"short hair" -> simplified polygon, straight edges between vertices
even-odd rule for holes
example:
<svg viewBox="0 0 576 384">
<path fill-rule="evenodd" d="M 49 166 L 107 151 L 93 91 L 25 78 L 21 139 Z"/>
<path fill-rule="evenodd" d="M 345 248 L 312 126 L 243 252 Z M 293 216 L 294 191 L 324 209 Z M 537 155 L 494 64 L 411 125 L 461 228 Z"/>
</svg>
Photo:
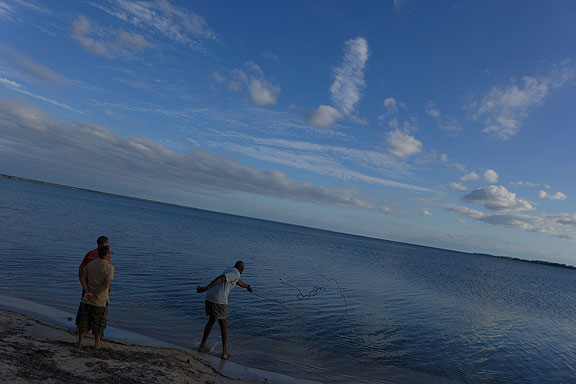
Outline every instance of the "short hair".
<svg viewBox="0 0 576 384">
<path fill-rule="evenodd" d="M 98 252 L 99 258 L 105 258 L 110 252 L 111 254 L 111 250 L 109 246 L 103 246 L 98 249 Z"/>
<path fill-rule="evenodd" d="M 99 247 L 106 243 L 106 242 L 110 242 L 109 241 L 108 237 L 104 236 L 99 236 L 97 240 L 97 244 Z"/>
<path fill-rule="evenodd" d="M 244 268 L 244 266 L 245 266 L 243 261 L 237 261 L 234 266 L 235 268 L 239 270 L 240 268 Z"/>
</svg>

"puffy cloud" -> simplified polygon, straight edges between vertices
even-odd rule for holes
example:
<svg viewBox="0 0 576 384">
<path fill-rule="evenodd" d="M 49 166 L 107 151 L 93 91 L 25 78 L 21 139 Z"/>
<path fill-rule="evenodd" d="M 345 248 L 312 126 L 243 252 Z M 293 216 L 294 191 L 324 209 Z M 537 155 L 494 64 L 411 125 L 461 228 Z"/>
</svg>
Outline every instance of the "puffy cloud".
<svg viewBox="0 0 576 384">
<path fill-rule="evenodd" d="M 497 211 L 511 211 L 534 210 L 534 207 L 527 201 L 516 197 L 516 194 L 509 191 L 503 186 L 498 186 L 492 185 L 487 187 L 476 189 L 463 197 L 461 201 L 484 205 L 485 208 Z"/>
<path fill-rule="evenodd" d="M 489 183 L 497 183 L 499 178 L 499 176 L 497 172 L 491 169 L 489 169 L 485 171 L 483 176 L 485 181 Z"/>
<path fill-rule="evenodd" d="M 343 118 L 343 115 L 337 110 L 331 106 L 327 106 L 322 105 L 317 108 L 319 109 L 310 112 L 307 116 L 307 121 L 312 124 L 319 127 L 329 127 L 333 125 L 337 120 Z"/>
<path fill-rule="evenodd" d="M 543 199 L 558 200 L 566 200 L 567 198 L 566 194 L 565 194 L 561 192 L 557 192 L 552 194 L 547 192 L 543 190 L 539 191 L 539 197 Z"/>
<path fill-rule="evenodd" d="M 431 210 L 425 209 L 423 210 L 419 213 L 423 216 L 430 216 L 433 214 L 429 211 Z"/>
<path fill-rule="evenodd" d="M 387 141 L 387 151 L 391 154 L 398 157 L 405 157 L 416 154 L 422 151 L 422 143 L 418 140 L 411 136 L 399 130 L 396 130 L 389 133 Z"/>
<path fill-rule="evenodd" d="M 459 183 L 455 182 L 451 183 L 450 183 L 448 187 L 452 190 L 455 191 L 466 191 L 468 188 L 465 186 Z"/>
<path fill-rule="evenodd" d="M 264 80 L 256 79 L 252 79 L 248 87 L 250 98 L 253 103 L 257 105 L 266 105 L 275 104 L 277 101 L 277 97 L 280 92 L 280 88 L 269 83 Z"/>
<path fill-rule="evenodd" d="M 474 119 L 483 118 L 486 126 L 483 131 L 492 135 L 501 140 L 506 140 L 518 133 L 522 126 L 523 121 L 533 109 L 541 105 L 550 95 L 554 90 L 573 83 L 576 76 L 576 70 L 564 64 L 548 74 L 536 77 L 524 77 L 520 84 L 514 82 L 504 89 L 495 87 L 480 101 L 471 106 L 475 112 Z"/>
<path fill-rule="evenodd" d="M 461 181 L 478 180 L 480 177 L 477 173 L 472 171 L 466 174 L 460 178 Z"/>
<path fill-rule="evenodd" d="M 6 161 L 17 165 L 19 169 L 33 169 L 37 172 L 51 174 L 62 172 L 78 181 L 93 182 L 101 176 L 108 187 L 129 188 L 136 194 L 142 185 L 159 186 L 176 190 L 202 193 L 206 191 L 233 192 L 237 191 L 324 205 L 361 208 L 383 213 L 382 209 L 363 199 L 354 192 L 345 189 L 316 186 L 290 179 L 283 173 L 276 171 L 263 171 L 247 167 L 229 159 L 197 149 L 181 154 L 172 151 L 160 143 L 142 137 L 125 137 L 114 134 L 104 127 L 83 123 L 73 125 L 58 121 L 29 106 L 6 99 L 0 99 L 0 121 L 3 141 L 6 145 L 0 146 L 0 156 Z"/>
<path fill-rule="evenodd" d="M 125 31 L 120 31 L 115 38 L 108 40 L 101 39 L 99 40 L 90 37 L 93 31 L 92 24 L 85 16 L 79 16 L 73 23 L 73 32 L 72 37 L 81 44 L 85 50 L 96 55 L 103 56 L 111 59 L 115 58 L 118 54 L 125 54 L 132 51 L 140 51 L 146 49 L 155 47 L 155 45 L 146 40 L 143 36 L 133 33 L 129 33 Z"/>
<path fill-rule="evenodd" d="M 345 41 L 344 50 L 344 56 L 342 64 L 334 70 L 334 81 L 330 88 L 331 99 L 334 105 L 341 111 L 346 114 L 352 113 L 356 104 L 358 103 L 362 95 L 361 91 L 365 86 L 364 74 L 365 66 L 369 56 L 368 43 L 364 38 L 360 37 Z"/>
</svg>

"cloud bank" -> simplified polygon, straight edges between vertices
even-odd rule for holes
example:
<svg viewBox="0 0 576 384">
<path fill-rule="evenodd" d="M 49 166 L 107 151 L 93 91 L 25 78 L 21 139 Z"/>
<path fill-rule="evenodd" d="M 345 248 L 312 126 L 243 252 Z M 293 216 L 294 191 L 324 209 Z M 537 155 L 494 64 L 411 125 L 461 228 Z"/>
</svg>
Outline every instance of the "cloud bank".
<svg viewBox="0 0 576 384">
<path fill-rule="evenodd" d="M 83 123 L 76 126 L 58 121 L 29 106 L 7 99 L 0 99 L 0 124 L 2 128 L 4 145 L 0 147 L 0 155 L 13 161 L 46 174 L 53 174 L 55 168 L 82 181 L 88 174 L 92 178 L 101 177 L 108 187 L 116 185 L 130 186 L 136 192 L 141 185 L 163 185 L 190 192 L 210 190 L 228 193 L 237 191 L 323 205 L 360 208 L 382 212 L 382 210 L 349 190 L 312 185 L 290 179 L 283 173 L 276 171 L 262 171 L 244 166 L 234 161 L 197 149 L 183 154 L 175 153 L 160 143 L 140 137 L 125 137 L 114 134 L 104 127 Z"/>
</svg>

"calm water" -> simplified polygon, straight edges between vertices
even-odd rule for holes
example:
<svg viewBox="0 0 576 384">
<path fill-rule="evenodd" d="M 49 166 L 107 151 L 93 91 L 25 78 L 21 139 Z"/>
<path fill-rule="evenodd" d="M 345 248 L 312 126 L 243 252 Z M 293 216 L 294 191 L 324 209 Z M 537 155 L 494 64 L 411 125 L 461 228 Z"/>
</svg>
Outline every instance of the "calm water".
<svg viewBox="0 0 576 384">
<path fill-rule="evenodd" d="M 205 322 L 203 296 L 195 293 L 195 285 L 207 283 L 240 258 L 247 263 L 242 279 L 252 285 L 257 296 L 237 287 L 231 292 L 229 312 L 230 344 L 234 362 L 327 382 L 350 381 L 425 383 L 576 383 L 576 271 L 397 243 L 94 193 L 0 179 L 0 231 L 2 272 L 0 276 L 0 294 L 12 295 L 75 313 L 81 289 L 77 279 L 77 268 L 85 252 L 95 247 L 95 239 L 102 234 L 109 235 L 114 252 L 112 262 L 116 269 L 111 300 L 110 325 L 187 347 L 196 346 Z M 216 328 L 209 343 L 217 344 L 220 336 Z"/>
</svg>

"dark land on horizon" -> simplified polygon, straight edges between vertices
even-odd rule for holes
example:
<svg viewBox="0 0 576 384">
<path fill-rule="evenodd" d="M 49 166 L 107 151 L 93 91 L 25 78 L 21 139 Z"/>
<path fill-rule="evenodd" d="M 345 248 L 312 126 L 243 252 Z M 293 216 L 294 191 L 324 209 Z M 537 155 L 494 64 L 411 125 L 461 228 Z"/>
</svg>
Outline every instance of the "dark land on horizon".
<svg viewBox="0 0 576 384">
<path fill-rule="evenodd" d="M 198 209 L 198 208 L 191 207 L 178 204 L 164 202 L 140 198 L 136 197 L 105 192 L 84 188 L 65 185 L 55 183 L 8 175 L 4 174 L 0 174 L 0 177 L 15 180 L 35 183 L 70 189 L 74 190 L 92 192 L 106 195 L 115 196 L 138 200 L 156 203 L 166 204 L 176 206 L 187 208 Z M 474 252 L 472 253 L 460 251 L 453 251 L 456 252 L 471 254 L 476 256 L 493 257 L 510 260 L 544 265 L 570 269 L 576 269 L 576 266 L 569 265 L 541 260 L 532 260 L 519 258 L 515 257 L 495 255 L 484 253 L 478 253 Z M 394 242 L 396 241 L 381 239 L 376 239 Z M 423 245 L 419 245 L 430 248 L 437 248 Z M 335 231 L 325 230 L 329 232 L 333 232 Z M 368 236 L 359 236 L 363 238 Z M 409 244 L 412 245 L 417 245 L 419 244 Z"/>
</svg>

